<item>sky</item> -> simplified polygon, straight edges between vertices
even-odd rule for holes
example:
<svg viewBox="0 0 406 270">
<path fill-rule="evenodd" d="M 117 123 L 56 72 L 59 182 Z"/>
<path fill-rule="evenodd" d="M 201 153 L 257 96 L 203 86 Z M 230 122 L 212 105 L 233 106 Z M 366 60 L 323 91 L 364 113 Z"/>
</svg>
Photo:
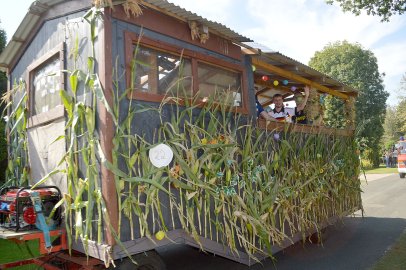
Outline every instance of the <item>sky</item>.
<svg viewBox="0 0 406 270">
<path fill-rule="evenodd" d="M 296 60 L 306 65 L 316 51 L 320 51 L 329 43 L 346 40 L 352 43 L 359 43 L 366 49 L 372 51 L 378 60 L 379 72 L 387 74 L 384 78 L 385 89 L 390 95 L 387 104 L 394 105 L 398 103 L 400 83 L 403 74 L 406 74 L 406 14 L 391 17 L 390 22 L 380 22 L 380 18 L 363 14 L 356 16 L 350 13 L 345 13 L 336 5 L 327 5 L 324 0 L 189 0 L 168 0 L 207 19 L 221 23 L 238 33 Z M 12 5 L 2 5 L 0 12 L 0 27 L 5 30 L 9 39 L 10 39 L 27 12 L 32 0 L 15 0 Z"/>
</svg>

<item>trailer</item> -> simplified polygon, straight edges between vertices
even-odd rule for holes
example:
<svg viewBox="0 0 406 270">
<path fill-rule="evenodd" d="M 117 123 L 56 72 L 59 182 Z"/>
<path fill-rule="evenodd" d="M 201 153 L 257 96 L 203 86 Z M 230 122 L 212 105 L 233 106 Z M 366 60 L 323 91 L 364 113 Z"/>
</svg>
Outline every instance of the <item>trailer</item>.
<svg viewBox="0 0 406 270">
<path fill-rule="evenodd" d="M 0 57 L 0 67 L 7 72 L 9 82 L 7 123 L 9 147 L 8 185 L 37 187 L 45 184 L 57 186 L 63 194 L 60 204 L 63 209 L 64 227 L 71 240 L 67 242 L 74 250 L 123 269 L 134 260 L 143 263 L 145 258 L 136 255 L 148 252 L 150 260 L 144 263 L 159 269 L 165 267 L 152 251 L 158 247 L 173 244 L 187 244 L 250 266 L 313 233 L 320 234 L 324 227 L 361 208 L 358 155 L 354 132 L 356 90 L 282 54 L 268 49 L 216 22 L 210 21 L 164 0 L 120 1 L 38 0 L 32 4 L 28 13 Z M 293 92 L 302 92 L 306 86 L 311 87 L 306 112 L 308 124 L 272 122 L 257 118 L 256 100 L 265 107 L 271 104 L 273 95 L 280 92 L 288 103 L 294 104 Z M 342 129 L 328 128 L 323 123 L 323 101 L 327 94 L 344 100 L 346 124 Z"/>
</svg>

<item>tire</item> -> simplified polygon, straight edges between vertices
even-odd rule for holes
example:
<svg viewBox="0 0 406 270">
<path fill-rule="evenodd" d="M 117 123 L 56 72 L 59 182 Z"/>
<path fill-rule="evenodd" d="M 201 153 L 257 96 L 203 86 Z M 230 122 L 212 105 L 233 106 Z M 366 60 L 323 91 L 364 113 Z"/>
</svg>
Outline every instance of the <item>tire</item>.
<svg viewBox="0 0 406 270">
<path fill-rule="evenodd" d="M 117 268 L 112 268 L 110 269 L 131 270 L 166 270 L 166 267 L 164 262 L 161 258 L 159 254 L 154 250 L 146 252 L 134 255 L 132 255 L 133 260 L 138 264 L 133 263 L 130 258 L 124 258 L 120 260 L 115 261 L 116 267 Z"/>
<path fill-rule="evenodd" d="M 400 178 L 405 178 L 406 173 L 399 173 Z"/>
</svg>

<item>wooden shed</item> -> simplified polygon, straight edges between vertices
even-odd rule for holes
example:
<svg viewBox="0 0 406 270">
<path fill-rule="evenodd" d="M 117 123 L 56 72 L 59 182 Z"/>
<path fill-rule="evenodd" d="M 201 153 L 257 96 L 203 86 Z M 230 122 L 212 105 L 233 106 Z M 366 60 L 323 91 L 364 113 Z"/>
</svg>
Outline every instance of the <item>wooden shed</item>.
<svg viewBox="0 0 406 270">
<path fill-rule="evenodd" d="M 249 39 L 216 22 L 210 21 L 164 0 L 113 1 L 114 6 L 94 7 L 90 1 L 76 0 L 38 0 L 33 3 L 24 19 L 0 57 L 0 67 L 7 71 L 9 83 L 9 118 L 10 162 L 19 161 L 18 165 L 8 169 L 9 183 L 15 185 L 56 184 L 64 193 L 65 222 L 74 248 L 107 262 L 173 243 L 188 244 L 249 265 L 272 254 L 311 233 L 318 232 L 330 222 L 361 207 L 356 146 L 353 137 L 353 115 L 348 114 L 348 126 L 341 130 L 315 125 L 291 125 L 256 121 L 255 94 L 264 106 L 269 105 L 272 94 L 282 92 L 289 99 L 292 85 L 300 91 L 305 85 L 311 86 L 315 104 L 323 93 L 342 98 L 352 113 L 355 90 L 280 53 L 263 50 Z M 169 146 L 173 155 L 170 163 L 161 167 L 152 165 L 149 157 L 155 146 Z M 301 166 L 309 172 L 305 174 Z"/>
</svg>

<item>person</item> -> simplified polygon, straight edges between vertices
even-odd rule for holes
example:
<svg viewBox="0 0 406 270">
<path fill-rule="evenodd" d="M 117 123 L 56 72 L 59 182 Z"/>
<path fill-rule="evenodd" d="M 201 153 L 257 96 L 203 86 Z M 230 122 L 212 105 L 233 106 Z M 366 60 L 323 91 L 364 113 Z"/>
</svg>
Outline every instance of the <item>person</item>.
<svg viewBox="0 0 406 270">
<path fill-rule="evenodd" d="M 307 124 L 307 118 L 305 114 L 304 109 L 307 103 L 309 95 L 310 89 L 307 85 L 306 85 L 304 89 L 305 93 L 305 97 L 303 99 L 303 96 L 301 92 L 299 91 L 295 92 L 294 97 L 297 105 L 295 109 L 295 115 L 293 118 L 293 122 L 301 124 Z"/>
<path fill-rule="evenodd" d="M 274 119 L 264 110 L 262 106 L 258 100 L 257 96 L 255 96 L 256 102 L 257 117 L 259 118 L 261 117 L 268 121 L 271 121 L 276 120 Z"/>
<path fill-rule="evenodd" d="M 385 155 L 385 162 L 386 168 L 389 168 L 390 162 L 390 157 L 389 150 L 386 150 Z"/>
<path fill-rule="evenodd" d="M 305 91 L 305 98 L 300 102 L 302 103 L 298 104 L 296 108 L 293 108 L 285 107 L 283 101 L 283 96 L 280 94 L 276 94 L 274 95 L 272 100 L 275 106 L 273 110 L 270 111 L 270 116 L 278 121 L 283 121 L 290 122 L 297 121 L 296 112 L 298 116 L 300 116 L 299 120 L 304 121 L 305 119 L 304 109 L 306 105 L 308 99 L 310 88 L 306 85 L 304 89 Z"/>
</svg>

